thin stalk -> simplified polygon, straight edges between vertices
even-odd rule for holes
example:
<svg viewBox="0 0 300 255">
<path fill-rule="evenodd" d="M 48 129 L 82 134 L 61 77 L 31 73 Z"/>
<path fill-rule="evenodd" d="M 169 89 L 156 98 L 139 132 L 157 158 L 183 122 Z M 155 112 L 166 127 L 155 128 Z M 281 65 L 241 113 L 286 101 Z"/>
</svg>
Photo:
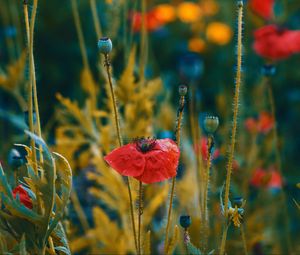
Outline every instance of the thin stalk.
<svg viewBox="0 0 300 255">
<path fill-rule="evenodd" d="M 247 246 L 247 244 L 245 235 L 244 226 L 242 225 L 241 224 L 240 228 L 242 239 L 243 244 L 244 252 L 245 255 L 248 255 Z"/>
<path fill-rule="evenodd" d="M 102 30 L 100 25 L 100 21 L 98 17 L 97 7 L 96 5 L 96 1 L 94 0 L 90 0 L 90 6 L 92 13 L 93 21 L 97 37 L 99 40 L 102 36 Z"/>
<path fill-rule="evenodd" d="M 167 253 L 169 240 L 169 233 L 171 218 L 172 212 L 172 208 L 174 196 L 176 179 L 176 176 L 172 178 L 171 190 L 168 211 L 167 222 L 165 236 L 165 245 L 164 250 L 165 248 L 165 253 Z M 181 96 L 180 99 L 178 113 L 177 120 L 177 124 L 175 132 L 176 145 L 180 146 L 180 135 L 182 120 L 184 107 L 185 101 L 185 96 Z"/>
<path fill-rule="evenodd" d="M 145 84 L 145 70 L 147 61 L 148 49 L 147 38 L 148 40 L 148 35 L 146 27 L 146 0 L 142 0 L 142 26 L 141 35 L 140 54 L 140 63 L 139 74 L 141 86 Z"/>
<path fill-rule="evenodd" d="M 110 89 L 110 94 L 113 106 L 114 119 L 116 131 L 117 133 L 119 147 L 123 145 L 123 142 L 120 129 L 119 118 L 116 101 L 116 99 L 113 86 L 112 81 L 110 70 L 110 63 L 109 58 L 107 54 L 105 54 L 105 64 L 104 62 L 106 69 L 107 77 Z M 129 197 L 130 209 L 132 225 L 134 238 L 136 249 L 138 253 L 138 243 L 136 231 L 134 216 L 134 212 L 132 194 L 131 188 L 130 181 L 129 177 L 126 177 L 126 181 Z"/>
<path fill-rule="evenodd" d="M 42 138 L 41 137 L 41 129 L 39 112 L 38 99 L 37 94 L 36 79 L 35 68 L 33 50 L 34 35 L 34 31 L 36 15 L 37 10 L 38 0 L 34 0 L 32 13 L 31 15 L 30 26 L 29 55 L 30 59 L 29 64 L 30 62 L 30 76 L 32 81 L 33 93 L 34 107 L 36 115 L 37 133 L 38 137 Z M 43 161 L 42 146 L 40 144 L 39 149 L 39 158 L 41 163 L 43 163 Z"/>
<path fill-rule="evenodd" d="M 30 64 L 29 66 L 30 72 L 28 88 L 27 95 L 28 93 L 28 115 L 29 131 L 33 133 L 34 133 L 33 111 L 33 93 L 32 74 L 31 76 L 32 70 L 31 71 L 32 65 Z M 30 32 L 29 19 L 27 1 L 24 1 L 23 10 L 24 12 L 25 26 L 27 38 L 27 45 L 29 53 L 29 57 L 30 61 L 32 61 L 30 55 L 31 57 L 30 50 Z M 33 166 L 36 175 L 38 175 L 38 171 L 36 162 L 37 162 L 36 152 L 35 147 L 35 141 L 32 139 L 30 139 L 31 147 L 32 148 Z"/>
<path fill-rule="evenodd" d="M 242 33 L 243 11 L 243 2 L 239 0 L 238 5 L 238 22 L 237 55 L 237 64 L 236 81 L 234 99 L 233 118 L 233 122 L 231 134 L 231 141 L 227 166 L 227 171 L 225 189 L 224 217 L 225 217 L 224 221 L 227 222 L 228 216 L 228 210 L 229 194 L 231 175 L 234 156 L 236 139 L 237 125 L 237 121 L 239 106 L 239 100 L 241 81 L 242 56 Z M 224 255 L 225 249 L 227 234 L 229 224 L 227 224 L 223 231 L 221 244 L 220 251 L 220 255 Z"/>
<path fill-rule="evenodd" d="M 271 114 L 274 121 L 273 136 L 273 137 L 275 144 L 275 151 L 276 165 L 277 169 L 280 173 L 282 176 L 282 164 L 280 152 L 280 146 L 278 136 L 278 132 L 276 118 L 276 109 L 274 97 L 272 87 L 270 82 L 270 78 L 266 78 L 266 86 L 267 84 L 269 102 L 271 110 Z M 281 193 L 281 202 L 283 207 L 283 211 L 285 224 L 285 229 L 286 235 L 285 233 L 287 243 L 288 253 L 291 254 L 292 252 L 292 243 L 290 238 L 289 221 L 290 223 L 287 207 L 287 202 L 286 195 L 284 190 L 282 190 Z"/>
<path fill-rule="evenodd" d="M 237 126 L 237 120 L 239 108 L 239 100 L 241 81 L 242 54 L 242 33 L 243 11 L 243 2 L 239 0 L 238 5 L 238 22 L 237 55 L 237 64 L 236 81 L 234 98 L 233 119 L 233 123 L 231 133 L 231 141 L 227 166 L 227 171 L 225 191 L 225 211 L 224 215 L 226 219 L 228 215 L 228 208 L 229 194 L 231 175 L 234 156 L 236 140 Z"/>
<path fill-rule="evenodd" d="M 203 216 L 204 224 L 204 228 L 203 235 L 204 233 L 203 244 L 203 249 L 206 250 L 206 248 L 208 240 L 208 235 L 209 229 L 208 224 L 209 226 L 208 207 L 208 200 L 209 180 L 210 176 L 211 160 L 212 162 L 211 158 L 212 150 L 214 142 L 214 139 L 212 135 L 211 134 L 208 138 L 207 145 L 208 151 L 207 164 L 205 174 L 205 180 L 204 199 L 204 218 Z"/>
<path fill-rule="evenodd" d="M 143 210 L 143 190 L 142 183 L 143 182 L 139 181 L 139 194 L 138 211 L 138 242 L 138 254 L 140 255 L 141 253 L 141 225 Z"/>
</svg>

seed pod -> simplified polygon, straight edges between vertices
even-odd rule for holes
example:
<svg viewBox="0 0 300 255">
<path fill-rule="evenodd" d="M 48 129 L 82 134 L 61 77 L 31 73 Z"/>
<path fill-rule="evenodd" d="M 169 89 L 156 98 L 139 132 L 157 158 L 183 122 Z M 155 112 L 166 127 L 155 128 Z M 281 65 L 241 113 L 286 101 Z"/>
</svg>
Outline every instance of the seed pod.
<svg viewBox="0 0 300 255">
<path fill-rule="evenodd" d="M 187 229 L 191 224 L 191 217 L 188 215 L 184 215 L 180 216 L 180 224 L 182 228 Z"/>
<path fill-rule="evenodd" d="M 213 134 L 217 129 L 219 125 L 219 118 L 215 116 L 206 116 L 204 120 L 204 128 L 207 133 Z"/>
<path fill-rule="evenodd" d="M 181 96 L 185 96 L 187 93 L 187 86 L 185 85 L 180 85 L 179 88 L 179 95 Z"/>
<path fill-rule="evenodd" d="M 112 42 L 110 38 L 106 37 L 103 37 L 99 39 L 98 44 L 98 48 L 100 52 L 101 53 L 105 55 L 110 53 L 112 50 Z"/>
</svg>

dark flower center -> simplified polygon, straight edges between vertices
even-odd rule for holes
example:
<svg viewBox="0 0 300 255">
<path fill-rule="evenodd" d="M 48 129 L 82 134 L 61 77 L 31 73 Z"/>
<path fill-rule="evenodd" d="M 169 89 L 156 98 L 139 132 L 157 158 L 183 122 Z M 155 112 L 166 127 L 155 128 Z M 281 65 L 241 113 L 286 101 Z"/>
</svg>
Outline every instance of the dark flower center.
<svg viewBox="0 0 300 255">
<path fill-rule="evenodd" d="M 141 138 L 136 140 L 136 144 L 137 148 L 140 152 L 145 153 L 153 149 L 156 143 L 156 140 L 155 139 L 147 138 L 148 139 L 144 138 Z"/>
</svg>

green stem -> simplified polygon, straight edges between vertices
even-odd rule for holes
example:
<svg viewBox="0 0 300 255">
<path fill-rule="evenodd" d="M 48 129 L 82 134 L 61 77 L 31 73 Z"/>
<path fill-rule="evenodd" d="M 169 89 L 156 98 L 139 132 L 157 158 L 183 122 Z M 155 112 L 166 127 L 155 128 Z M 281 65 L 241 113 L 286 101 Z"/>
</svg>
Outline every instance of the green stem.
<svg viewBox="0 0 300 255">
<path fill-rule="evenodd" d="M 113 110 L 115 126 L 117 134 L 119 146 L 123 145 L 120 128 L 118 112 L 117 108 L 116 99 L 112 82 L 112 80 L 110 72 L 110 64 L 108 55 L 106 53 L 105 58 L 105 64 L 107 75 L 107 77 L 110 89 L 110 93 L 113 106 Z M 136 230 L 134 216 L 133 202 L 130 181 L 129 177 L 126 177 L 126 181 L 129 197 L 130 209 L 132 225 L 136 250 L 137 250 L 138 253 L 138 244 Z"/>
<path fill-rule="evenodd" d="M 176 179 L 176 176 L 172 178 L 171 190 L 168 211 L 168 215 L 166 228 L 165 237 L 165 245 L 164 250 L 165 248 L 165 253 L 167 253 L 169 240 L 169 233 L 171 218 L 172 212 L 172 208 L 174 196 Z M 177 124 L 175 132 L 176 142 L 179 147 L 180 145 L 180 135 L 182 119 L 183 115 L 183 111 L 185 102 L 185 98 L 186 97 L 182 96 L 180 98 L 178 114 L 177 120 Z"/>
<path fill-rule="evenodd" d="M 142 183 L 143 182 L 139 181 L 139 200 L 138 207 L 139 205 L 138 212 L 138 217 L 139 215 L 138 220 L 138 254 L 140 255 L 141 253 L 141 219 L 143 212 L 143 198 Z"/>
</svg>

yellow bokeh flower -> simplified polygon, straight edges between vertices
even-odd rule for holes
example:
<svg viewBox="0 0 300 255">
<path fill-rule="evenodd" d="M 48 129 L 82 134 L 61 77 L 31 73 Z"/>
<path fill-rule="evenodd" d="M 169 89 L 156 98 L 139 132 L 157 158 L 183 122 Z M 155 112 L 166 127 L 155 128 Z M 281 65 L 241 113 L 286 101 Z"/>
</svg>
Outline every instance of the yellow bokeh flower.
<svg viewBox="0 0 300 255">
<path fill-rule="evenodd" d="M 229 43 L 232 37 L 233 33 L 230 27 L 226 24 L 219 22 L 213 22 L 209 24 L 208 25 L 206 31 L 206 36 L 209 41 L 219 45 L 224 45 Z"/>
<path fill-rule="evenodd" d="M 177 6 L 177 15 L 179 19 L 183 22 L 188 23 L 192 23 L 198 21 L 202 16 L 202 11 L 199 5 L 195 3 L 191 2 L 183 2 Z"/>
<path fill-rule="evenodd" d="M 159 4 L 161 5 L 157 5 L 153 10 L 157 19 L 161 22 L 164 23 L 168 23 L 174 21 L 176 18 L 176 14 L 174 6 L 173 6 L 169 4 Z"/>
<path fill-rule="evenodd" d="M 199 38 L 193 38 L 189 40 L 188 44 L 188 48 L 190 51 L 200 53 L 204 51 L 205 47 L 205 41 L 203 39 Z"/>
</svg>

